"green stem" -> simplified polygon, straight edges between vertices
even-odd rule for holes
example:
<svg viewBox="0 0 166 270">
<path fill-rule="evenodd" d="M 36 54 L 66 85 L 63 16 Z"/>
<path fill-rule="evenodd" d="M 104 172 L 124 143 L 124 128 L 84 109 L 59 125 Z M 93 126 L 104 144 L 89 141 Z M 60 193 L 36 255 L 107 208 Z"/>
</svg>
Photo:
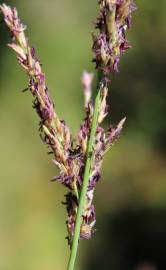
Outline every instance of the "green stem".
<svg viewBox="0 0 166 270">
<path fill-rule="evenodd" d="M 82 216 L 86 199 L 87 190 L 89 181 L 91 165 L 92 160 L 93 156 L 93 147 L 95 136 L 96 131 L 98 123 L 98 118 L 100 103 L 100 90 L 99 90 L 96 97 L 95 102 L 94 111 L 92 121 L 92 125 L 89 139 L 88 144 L 87 152 L 86 155 L 85 168 L 81 193 L 80 196 L 79 204 L 78 209 L 76 220 L 74 235 L 71 249 L 71 253 L 70 256 L 67 270 L 74 270 L 74 267 L 77 254 L 80 232 L 82 221 Z"/>
</svg>

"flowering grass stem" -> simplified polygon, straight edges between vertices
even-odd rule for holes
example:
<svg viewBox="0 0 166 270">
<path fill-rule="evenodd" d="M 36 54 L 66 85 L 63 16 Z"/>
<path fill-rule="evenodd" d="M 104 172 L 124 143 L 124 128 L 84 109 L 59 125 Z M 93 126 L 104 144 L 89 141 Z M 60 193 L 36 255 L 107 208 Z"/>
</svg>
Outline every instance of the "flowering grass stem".
<svg viewBox="0 0 166 270">
<path fill-rule="evenodd" d="M 66 223 L 68 232 L 67 238 L 71 251 L 67 270 L 74 270 L 75 263 L 80 239 L 89 239 L 93 234 L 96 221 L 95 211 L 93 203 L 93 198 L 96 185 L 100 178 L 101 174 L 101 169 L 104 155 L 109 150 L 120 135 L 125 121 L 124 117 L 114 129 L 111 123 L 107 131 L 100 126 L 108 113 L 107 97 L 110 83 L 110 74 L 114 73 L 118 71 L 118 66 L 121 56 L 130 46 L 125 34 L 126 30 L 130 28 L 131 24 L 131 13 L 137 8 L 133 0 L 98 0 L 100 10 L 95 25 L 96 30 L 93 34 L 93 43 L 92 50 L 94 55 L 93 60 L 98 71 L 97 94 L 93 106 L 92 89 L 93 73 L 84 72 L 81 80 L 84 93 L 85 103 L 85 117 L 81 125 L 76 138 L 72 138 L 69 128 L 64 121 L 59 118 L 56 112 L 54 104 L 50 97 L 48 88 L 46 84 L 45 74 L 43 73 L 40 61 L 37 56 L 35 49 L 31 47 L 25 33 L 26 26 L 21 22 L 16 7 L 12 8 L 4 4 L 0 5 L 0 13 L 4 15 L 4 20 L 11 34 L 12 42 L 8 45 L 16 54 L 19 63 L 27 74 L 29 79 L 28 88 L 33 97 L 33 106 L 39 117 L 39 133 L 41 138 L 53 155 L 53 162 L 58 167 L 60 174 L 52 179 L 52 181 L 58 181 L 68 188 L 68 192 L 65 196 L 65 202 L 67 213 L 67 219 Z"/>
<path fill-rule="evenodd" d="M 67 270 L 74 270 L 74 267 L 76 259 L 78 249 L 78 245 L 80 236 L 80 231 L 82 220 L 82 216 L 84 209 L 84 208 L 86 201 L 87 188 L 88 188 L 90 174 L 92 159 L 93 161 L 93 147 L 95 139 L 95 135 L 98 123 L 98 119 L 100 104 L 101 100 L 100 99 L 100 90 L 99 90 L 96 97 L 95 102 L 91 129 L 89 138 L 87 151 L 86 154 L 85 168 L 81 193 L 78 208 L 76 219 L 75 229 L 73 239 L 69 261 Z"/>
</svg>

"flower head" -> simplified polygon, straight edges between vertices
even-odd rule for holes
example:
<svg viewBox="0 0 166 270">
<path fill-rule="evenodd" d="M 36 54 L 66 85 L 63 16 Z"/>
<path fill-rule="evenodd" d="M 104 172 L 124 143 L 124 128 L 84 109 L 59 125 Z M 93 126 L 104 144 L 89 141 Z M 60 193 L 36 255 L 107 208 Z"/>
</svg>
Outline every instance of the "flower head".
<svg viewBox="0 0 166 270">
<path fill-rule="evenodd" d="M 64 201 L 67 211 L 67 219 L 68 239 L 70 246 L 73 238 L 78 207 L 83 181 L 88 145 L 92 124 L 92 120 L 94 112 L 94 106 L 92 98 L 92 87 L 93 73 L 84 72 L 81 80 L 85 99 L 85 117 L 82 123 L 75 139 L 72 139 L 70 131 L 64 120 L 60 120 L 56 112 L 54 104 L 50 96 L 45 77 L 41 65 L 34 48 L 30 46 L 25 33 L 26 28 L 18 16 L 17 10 L 2 3 L 0 10 L 4 16 L 4 20 L 12 35 L 12 42 L 8 45 L 16 54 L 19 63 L 25 71 L 29 78 L 28 88 L 34 99 L 32 104 L 40 119 L 39 126 L 40 137 L 49 148 L 53 156 L 53 163 L 59 168 L 59 175 L 54 177 L 51 181 L 58 181 L 69 189 Z M 118 64 L 120 56 L 129 46 L 128 42 L 125 37 L 125 30 L 131 26 L 131 13 L 135 8 L 134 0 L 99 0 L 100 12 L 95 27 L 99 29 L 99 35 L 93 35 L 93 49 L 95 56 L 96 67 L 104 72 L 104 79 L 106 79 L 109 73 L 118 70 Z M 101 169 L 104 155 L 119 137 L 125 120 L 124 118 L 114 129 L 111 125 L 106 132 L 101 126 L 101 124 L 107 115 L 108 110 L 107 101 L 108 87 L 103 81 L 100 83 L 99 96 L 99 105 L 97 117 L 97 127 L 94 137 L 94 141 L 91 154 L 93 158 L 91 160 L 88 183 L 88 187 L 86 195 L 86 201 L 82 215 L 82 222 L 80 230 L 80 238 L 89 239 L 93 233 L 96 220 L 93 198 L 96 185 L 101 176 Z"/>
</svg>

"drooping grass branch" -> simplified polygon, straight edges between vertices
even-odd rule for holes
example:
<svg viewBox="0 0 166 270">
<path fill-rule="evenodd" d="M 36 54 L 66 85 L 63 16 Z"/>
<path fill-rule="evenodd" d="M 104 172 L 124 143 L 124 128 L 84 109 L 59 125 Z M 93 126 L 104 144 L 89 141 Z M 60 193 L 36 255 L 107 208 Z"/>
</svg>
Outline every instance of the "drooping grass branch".
<svg viewBox="0 0 166 270">
<path fill-rule="evenodd" d="M 68 270 L 73 270 L 75 263 L 78 247 L 79 239 L 89 239 L 93 233 L 96 220 L 93 199 L 95 187 L 101 176 L 101 169 L 104 155 L 119 137 L 125 121 L 125 117 L 114 129 L 111 124 L 106 131 L 100 126 L 107 115 L 108 111 L 108 107 L 106 101 L 108 93 L 108 86 L 110 82 L 109 74 L 118 71 L 118 65 L 121 54 L 125 52 L 130 46 L 125 36 L 125 32 L 131 25 L 131 13 L 136 7 L 133 0 L 98 0 L 100 11 L 95 26 L 98 31 L 93 34 L 93 45 L 94 61 L 98 72 L 102 75 L 99 79 L 97 93 L 94 105 L 92 98 L 92 88 L 93 74 L 84 72 L 82 78 L 82 84 L 85 100 L 85 117 L 75 139 L 72 138 L 70 131 L 64 120 L 61 120 L 57 115 L 53 101 L 51 100 L 46 82 L 45 75 L 42 70 L 41 65 L 34 48 L 29 45 L 29 42 L 25 34 L 25 27 L 18 16 L 17 9 L 8 6 L 4 4 L 0 5 L 0 10 L 3 14 L 5 22 L 12 36 L 12 43 L 7 45 L 16 53 L 18 61 L 28 75 L 29 80 L 27 90 L 29 90 L 34 98 L 33 102 L 33 106 L 39 117 L 39 130 L 40 136 L 53 155 L 53 162 L 58 168 L 60 172 L 59 176 L 55 176 L 51 181 L 58 181 L 68 188 L 68 192 L 65 196 L 65 202 L 67 213 L 67 221 L 66 221 L 68 233 L 67 239 L 71 249 L 71 253 L 68 266 Z"/>
</svg>

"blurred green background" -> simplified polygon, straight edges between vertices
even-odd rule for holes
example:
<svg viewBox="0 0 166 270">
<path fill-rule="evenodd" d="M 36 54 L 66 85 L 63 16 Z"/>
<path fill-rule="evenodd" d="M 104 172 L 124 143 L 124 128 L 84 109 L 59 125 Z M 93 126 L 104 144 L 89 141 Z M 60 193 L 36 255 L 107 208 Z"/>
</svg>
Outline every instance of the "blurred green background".
<svg viewBox="0 0 166 270">
<path fill-rule="evenodd" d="M 127 116 L 127 121 L 121 139 L 111 150 L 105 159 L 103 168 L 102 179 L 97 187 L 95 198 L 97 217 L 96 232 L 91 240 L 81 242 L 76 270 L 165 270 L 166 260 L 166 149 L 166 93 L 165 89 L 166 75 L 166 30 L 165 26 L 166 8 L 166 0 L 137 1 L 138 9 L 133 16 L 133 27 L 128 35 L 133 47 L 122 57 L 120 65 L 120 73 L 112 78 L 109 101 L 110 105 L 110 114 L 106 121 L 116 124 L 122 117 Z M 22 94 L 21 90 L 27 86 L 27 78 L 17 63 L 15 56 L 5 45 L 10 39 L 4 25 L 0 24 L 0 57 L 1 61 L 0 76 L 0 146 L 1 152 L 0 165 L 0 270 L 66 270 L 69 252 L 65 238 L 66 232 L 65 222 L 66 212 L 62 203 L 65 190 L 58 183 L 50 184 L 49 180 L 58 172 L 46 154 L 46 148 L 41 142 L 38 135 L 38 119 L 31 107 L 32 99 L 29 93 Z M 47 77 L 47 81 L 59 115 L 66 120 L 75 135 L 83 117 L 83 98 L 80 79 L 83 70 L 93 71 L 91 47 L 91 41 L 92 23 L 95 19 L 97 14 L 97 0 L 88 1 L 68 0 L 27 0 L 12 0 L 5 3 L 17 6 L 20 16 L 28 27 L 27 32 L 31 45 L 36 47 Z"/>
</svg>

